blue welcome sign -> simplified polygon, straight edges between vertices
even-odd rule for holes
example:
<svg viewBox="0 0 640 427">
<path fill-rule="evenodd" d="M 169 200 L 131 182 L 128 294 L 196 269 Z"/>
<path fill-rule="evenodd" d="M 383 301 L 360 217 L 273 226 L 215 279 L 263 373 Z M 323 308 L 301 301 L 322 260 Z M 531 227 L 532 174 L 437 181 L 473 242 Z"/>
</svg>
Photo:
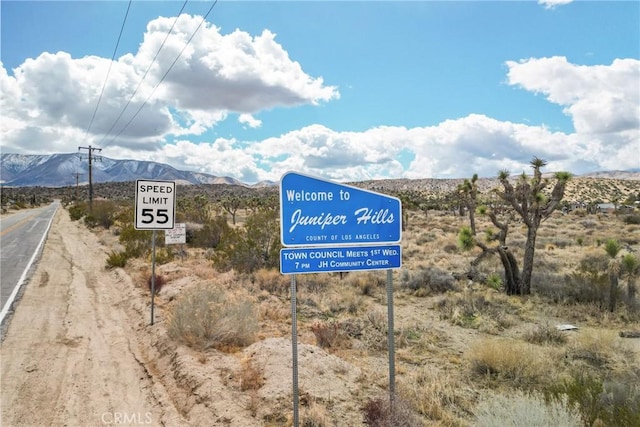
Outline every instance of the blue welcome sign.
<svg viewBox="0 0 640 427">
<path fill-rule="evenodd" d="M 280 253 L 280 270 L 282 274 L 296 274 L 330 272 L 338 272 L 368 270 L 378 270 L 400 268 L 401 264 L 401 245 L 377 245 L 375 246 L 335 246 L 283 248 Z"/>
<path fill-rule="evenodd" d="M 280 184 L 281 240 L 284 247 L 296 246 L 357 245 L 375 243 L 396 243 L 401 241 L 401 203 L 398 198 L 294 172 L 287 172 L 282 176 Z"/>
</svg>

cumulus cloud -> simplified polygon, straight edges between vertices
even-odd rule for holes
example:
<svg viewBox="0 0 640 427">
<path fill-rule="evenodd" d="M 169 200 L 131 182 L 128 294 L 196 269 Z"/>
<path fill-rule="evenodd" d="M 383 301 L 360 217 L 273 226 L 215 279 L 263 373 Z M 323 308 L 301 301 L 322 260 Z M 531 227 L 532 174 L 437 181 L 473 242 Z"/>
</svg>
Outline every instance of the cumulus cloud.
<svg viewBox="0 0 640 427">
<path fill-rule="evenodd" d="M 636 59 L 616 59 L 609 65 L 588 66 L 571 64 L 565 57 L 556 56 L 548 58 L 535 58 L 519 61 L 507 61 L 508 72 L 507 79 L 509 84 L 519 86 L 529 91 L 542 94 L 551 102 L 565 107 L 563 111 L 572 118 L 575 129 L 578 133 L 617 133 L 629 130 L 637 130 L 640 126 L 640 93 L 638 86 L 640 79 L 640 61 Z"/>
<path fill-rule="evenodd" d="M 293 170 L 340 181 L 354 181 L 394 177 L 421 178 L 427 177 L 458 178 L 477 173 L 481 176 L 495 176 L 499 170 L 506 169 L 514 173 L 530 170 L 529 162 L 535 155 L 548 161 L 547 171 L 565 171 L 593 170 L 603 166 L 616 169 L 635 167 L 631 149 L 618 153 L 595 137 L 583 138 L 576 135 L 550 131 L 544 127 L 499 121 L 484 115 L 474 114 L 465 117 L 445 121 L 435 126 L 410 128 L 385 126 L 373 128 L 363 132 L 336 132 L 324 126 L 313 125 L 278 136 L 246 144 L 233 140 L 219 139 L 210 144 L 195 144 L 184 141 L 161 152 L 155 160 L 182 165 L 191 170 L 208 171 L 244 179 L 255 177 L 251 182 L 266 179 L 276 181 L 287 171 Z M 404 163 L 403 158 L 408 152 L 414 158 Z"/>
<path fill-rule="evenodd" d="M 36 153 L 72 152 L 90 143 L 117 151 L 117 157 L 165 162 L 177 168 L 233 177 L 249 183 L 265 180 L 278 181 L 284 172 L 292 170 L 342 181 L 390 178 L 459 178 L 473 175 L 494 176 L 501 168 L 517 173 L 530 170 L 529 161 L 535 156 L 548 160 L 548 171 L 566 170 L 577 173 L 607 169 L 639 168 L 640 134 L 640 60 L 618 58 L 609 65 L 579 65 L 570 63 L 565 57 L 535 58 L 507 62 L 507 84 L 560 105 L 573 122 L 575 133 L 554 132 L 542 125 L 500 121 L 482 114 L 469 114 L 426 127 L 378 126 L 359 132 L 341 131 L 309 122 L 306 126 L 254 141 L 206 136 L 231 115 L 248 128 L 262 127 L 262 121 L 256 118 L 260 112 L 274 108 L 340 102 L 337 87 L 326 85 L 321 77 L 308 76 L 268 29 L 255 36 L 239 30 L 226 35 L 209 23 L 201 29 L 162 84 L 158 84 L 202 18 L 183 15 L 137 94 L 131 97 L 174 20 L 161 17 L 150 22 L 138 51 L 124 55 L 114 62 L 97 115 L 90 131 L 86 132 L 109 66 L 109 59 L 95 57 L 73 58 L 66 52 L 44 53 L 21 64 L 10 74 L 0 66 L 0 134 L 3 152 Z M 127 102 L 131 102 L 119 122 L 114 124 Z M 135 112 L 138 116 L 125 128 Z"/>
<path fill-rule="evenodd" d="M 239 30 L 224 35 L 212 24 L 204 24 L 168 73 L 170 68 L 201 21 L 202 17 L 186 15 L 180 16 L 153 66 L 149 68 L 174 19 L 161 17 L 149 22 L 143 41 L 137 52 L 124 55 L 112 63 L 98 112 L 90 128 L 91 119 L 109 69 L 110 59 L 91 56 L 76 58 L 65 52 L 43 53 L 36 58 L 27 59 L 9 75 L 3 66 L 0 76 L 3 116 L 0 120 L 4 150 L 35 153 L 52 152 L 52 141 L 68 141 L 66 151 L 72 151 L 79 143 L 86 144 L 88 139 L 95 144 L 132 148 L 138 141 L 143 149 L 166 141 L 167 137 L 201 134 L 227 118 L 229 112 L 242 113 L 241 120 L 252 128 L 261 124 L 250 115 L 263 110 L 300 105 L 315 105 L 340 98 L 336 87 L 325 85 L 322 77 L 312 77 L 305 73 L 299 63 L 290 59 L 286 51 L 276 40 L 276 35 L 266 30 L 256 37 Z M 54 126 L 54 132 L 45 139 L 34 139 L 28 128 Z M 75 131 L 83 137 L 66 140 Z M 145 79 L 140 79 L 150 69 Z"/>
<path fill-rule="evenodd" d="M 254 118 L 252 115 L 248 114 L 241 114 L 238 119 L 239 122 L 245 124 L 250 127 L 253 128 L 257 128 L 261 126 L 262 125 L 262 121 Z"/>
<path fill-rule="evenodd" d="M 574 145 L 583 148 L 574 155 L 603 169 L 615 169 L 638 168 L 640 164 L 638 153 L 640 149 L 640 92 L 638 84 L 640 80 L 640 61 L 636 59 L 616 59 L 609 65 L 600 65 L 588 66 L 571 64 L 565 57 L 552 57 L 550 58 L 533 58 L 516 62 L 511 60 L 506 63 L 509 69 L 507 76 L 508 83 L 545 96 L 548 101 L 563 106 L 564 113 L 571 117 L 576 133 L 570 136 L 569 140 L 580 140 Z"/>
</svg>

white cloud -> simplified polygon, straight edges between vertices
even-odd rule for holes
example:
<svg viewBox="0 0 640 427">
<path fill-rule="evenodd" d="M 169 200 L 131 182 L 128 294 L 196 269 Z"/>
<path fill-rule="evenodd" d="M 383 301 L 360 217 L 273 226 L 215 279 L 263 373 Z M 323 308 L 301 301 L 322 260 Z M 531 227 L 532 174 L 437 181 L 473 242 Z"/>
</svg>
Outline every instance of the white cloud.
<svg viewBox="0 0 640 427">
<path fill-rule="evenodd" d="M 27 152 L 50 152 L 53 148 L 50 144 L 51 139 L 33 139 L 33 134 L 25 131 L 31 127 L 55 126 L 56 139 L 77 132 L 79 136 L 67 142 L 66 151 L 74 151 L 80 143 L 117 147 L 134 147 L 136 143 L 147 149 L 150 143 L 160 143 L 170 136 L 199 135 L 226 119 L 230 111 L 242 113 L 244 122 L 253 127 L 260 124 L 250 114 L 267 109 L 308 104 L 314 105 L 340 98 L 336 87 L 325 85 L 322 78 L 306 75 L 299 63 L 290 59 L 287 53 L 275 40 L 275 34 L 268 31 L 254 37 L 240 29 L 226 35 L 210 24 L 203 25 L 164 81 L 159 83 L 201 20 L 199 16 L 181 15 L 155 63 L 138 89 L 140 81 L 173 22 L 173 18 L 158 18 L 150 22 L 138 52 L 126 54 L 113 63 L 98 112 L 88 134 L 86 134 L 110 64 L 109 59 L 92 56 L 73 58 L 67 52 L 43 53 L 36 58 L 28 59 L 9 76 L 3 65 L 0 77 L 2 88 L 2 117 L 0 121 L 3 147 L 6 151 Z M 136 96 L 130 99 L 137 87 Z"/>
<path fill-rule="evenodd" d="M 436 126 L 411 128 L 397 127 L 376 127 L 363 132 L 337 132 L 320 125 L 313 125 L 278 136 L 247 144 L 232 140 L 219 139 L 210 144 L 196 144 L 184 142 L 166 148 L 153 159 L 177 165 L 184 165 L 187 169 L 232 176 L 250 182 L 266 179 L 276 181 L 287 171 L 293 170 L 340 181 L 353 181 L 394 177 L 421 178 L 427 177 L 458 178 L 477 173 L 481 176 L 495 176 L 499 170 L 506 169 L 514 173 L 530 170 L 529 162 L 535 156 L 549 161 L 546 170 L 579 172 L 597 169 L 624 169 L 637 167 L 637 156 L 633 156 L 633 135 L 627 136 L 628 142 L 621 151 L 604 143 L 595 136 L 585 138 L 578 135 L 550 131 L 544 127 L 499 121 L 483 115 L 473 114 L 462 118 L 443 122 Z M 407 153 L 413 154 L 413 160 L 406 164 L 401 157 Z"/>
<path fill-rule="evenodd" d="M 565 5 L 573 2 L 573 0 L 538 0 L 538 4 L 544 5 L 546 9 L 551 9 L 555 8 L 559 6 Z"/>
<path fill-rule="evenodd" d="M 255 119 L 252 115 L 248 114 L 241 114 L 238 119 L 239 122 L 245 124 L 250 127 L 253 128 L 258 128 L 262 125 L 262 121 L 258 119 Z"/>
<path fill-rule="evenodd" d="M 569 63 L 565 57 L 553 57 L 549 58 L 534 58 L 517 62 L 511 60 L 506 63 L 509 69 L 507 76 L 509 84 L 518 86 L 535 93 L 542 93 L 550 102 L 563 106 L 565 114 L 572 118 L 575 130 L 580 134 L 616 134 L 640 129 L 640 61 L 636 59 L 616 59 L 609 65 L 584 66 Z M 624 138 L 618 142 L 625 143 Z"/>
<path fill-rule="evenodd" d="M 25 61 L 10 76 L 2 65 L 0 69 L 0 138 L 4 152 L 45 154 L 76 151 L 79 145 L 96 144 L 118 154 L 112 157 L 167 162 L 176 167 L 254 182 L 265 179 L 277 181 L 285 171 L 294 170 L 341 181 L 407 177 L 459 178 L 473 175 L 494 176 L 498 170 L 528 171 L 531 158 L 535 156 L 548 160 L 547 170 L 566 170 L 576 173 L 608 169 L 639 168 L 640 134 L 640 60 L 619 58 L 608 65 L 573 65 L 565 57 L 535 58 L 507 62 L 507 83 L 560 105 L 574 123 L 575 133 L 552 132 L 544 126 L 500 121 L 482 114 L 473 114 L 422 127 L 377 126 L 361 132 L 339 132 L 316 123 L 257 141 L 204 137 L 221 122 L 236 116 L 240 123 L 252 128 L 263 126 L 256 114 L 278 106 L 313 105 L 339 99 L 338 89 L 325 85 L 321 77 L 309 77 L 267 30 L 255 37 L 239 30 L 225 36 L 213 25 L 203 27 L 162 85 L 118 139 L 111 141 L 149 96 L 201 18 L 183 15 L 149 76 L 109 138 L 102 139 L 131 96 L 173 20 L 161 17 L 149 23 L 140 51 L 123 56 L 113 63 L 103 99 L 88 136 L 86 131 L 109 66 L 109 59 L 95 57 L 73 58 L 65 52 L 47 53 Z M 202 143 L 190 141 L 196 135 Z"/>
</svg>

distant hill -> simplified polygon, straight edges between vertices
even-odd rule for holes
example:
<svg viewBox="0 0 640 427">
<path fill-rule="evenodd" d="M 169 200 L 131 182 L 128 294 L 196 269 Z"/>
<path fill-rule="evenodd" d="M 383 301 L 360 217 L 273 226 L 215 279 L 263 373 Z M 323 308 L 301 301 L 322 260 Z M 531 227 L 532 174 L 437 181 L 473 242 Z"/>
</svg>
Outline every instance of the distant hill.
<svg viewBox="0 0 640 427">
<path fill-rule="evenodd" d="M 88 183 L 88 163 L 85 155 L 84 160 L 80 160 L 78 153 L 44 155 L 30 155 L 3 153 L 0 160 L 0 184 L 5 186 L 20 187 L 40 186 L 45 187 L 62 187 L 76 185 L 76 177 L 79 185 Z M 179 170 L 169 165 L 150 161 L 124 160 L 116 160 L 100 156 L 98 161 L 92 162 L 93 183 L 127 182 L 142 179 L 170 180 L 180 184 L 224 184 L 246 186 L 248 185 L 230 177 L 220 177 L 203 173 Z"/>
<path fill-rule="evenodd" d="M 76 185 L 76 174 L 78 174 L 78 185 L 88 184 L 88 164 L 86 156 L 80 161 L 78 153 L 43 155 L 30 155 L 2 153 L 0 164 L 0 184 L 13 187 L 45 187 L 56 188 Z M 101 160 L 93 163 L 93 180 L 94 184 L 129 182 L 142 179 L 170 180 L 182 185 L 225 184 L 253 188 L 272 187 L 277 186 L 278 182 L 265 181 L 250 185 L 230 177 L 221 177 L 204 173 L 179 170 L 169 165 L 157 162 L 130 160 L 116 160 L 100 156 Z M 419 189 L 423 192 L 436 194 L 451 191 L 464 181 L 464 177 L 457 179 L 386 179 L 354 183 L 355 185 L 375 191 L 390 191 L 395 192 Z M 611 180 L 619 182 L 623 194 L 629 191 L 634 191 L 636 184 L 628 181 L 640 181 L 640 170 L 635 169 L 630 171 L 607 171 L 590 173 L 576 177 L 568 187 L 569 192 L 580 198 L 591 198 L 585 193 L 591 186 L 591 180 Z M 499 185 L 495 176 L 478 180 L 480 192 L 485 192 Z M 545 176 L 552 177 L 554 173 L 546 173 Z"/>
</svg>

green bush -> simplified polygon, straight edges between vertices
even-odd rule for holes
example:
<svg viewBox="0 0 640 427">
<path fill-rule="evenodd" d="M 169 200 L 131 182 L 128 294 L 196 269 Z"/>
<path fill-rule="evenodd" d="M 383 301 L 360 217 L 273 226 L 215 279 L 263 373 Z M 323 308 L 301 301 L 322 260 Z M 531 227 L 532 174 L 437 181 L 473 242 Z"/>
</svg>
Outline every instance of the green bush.
<svg viewBox="0 0 640 427">
<path fill-rule="evenodd" d="M 230 228 L 225 232 L 213 257 L 214 265 L 221 270 L 235 269 L 236 271 L 250 273 L 262 268 L 277 268 L 279 264 L 280 240 L 279 236 L 280 232 L 277 212 L 272 210 L 265 210 L 254 213 L 247 218 L 244 228 Z"/>
<path fill-rule="evenodd" d="M 228 297 L 222 290 L 212 287 L 200 286 L 189 291 L 178 300 L 171 311 L 168 326 L 168 333 L 170 337 L 195 349 L 204 350 L 211 348 L 223 349 L 231 347 L 242 347 L 253 343 L 259 327 L 256 311 L 253 303 L 246 299 L 236 299 Z"/>
<path fill-rule="evenodd" d="M 152 232 L 147 230 L 137 230 L 131 222 L 122 227 L 119 237 L 119 242 L 124 245 L 127 256 L 131 258 L 141 257 L 147 255 L 151 249 Z"/>
<path fill-rule="evenodd" d="M 76 204 L 70 205 L 68 209 L 69 211 L 70 218 L 72 221 L 76 221 L 82 218 L 88 213 L 87 206 L 85 203 L 78 203 Z"/>
<path fill-rule="evenodd" d="M 486 279 L 485 284 L 489 287 L 496 290 L 500 290 L 503 284 L 503 281 L 500 275 L 496 273 L 492 273 L 488 275 Z"/>
<path fill-rule="evenodd" d="M 100 225 L 106 229 L 109 229 L 113 224 L 115 220 L 117 212 L 117 207 L 115 203 L 111 201 L 107 200 L 101 200 L 99 201 L 94 201 L 93 203 L 91 215 L 96 225 Z"/>
<path fill-rule="evenodd" d="M 223 216 L 219 216 L 211 220 L 206 221 L 201 228 L 191 227 L 187 227 L 187 239 L 189 244 L 194 247 L 207 248 L 217 248 L 220 244 L 224 236 L 228 234 L 230 230 L 230 228 L 225 217 Z"/>
<path fill-rule="evenodd" d="M 126 252 L 122 251 L 111 251 L 108 256 L 106 263 L 106 268 L 110 269 L 113 268 L 121 268 L 125 267 L 128 259 Z"/>
<path fill-rule="evenodd" d="M 89 228 L 93 228 L 97 226 L 98 225 L 98 221 L 97 220 L 93 214 L 88 213 L 84 218 L 84 224 Z"/>
<path fill-rule="evenodd" d="M 580 412 L 583 424 L 589 426 L 596 425 L 618 427 L 634 427 L 640 425 L 640 385 L 632 379 L 623 382 L 611 380 L 605 381 L 601 378 L 581 371 L 574 371 L 569 379 L 549 387 L 546 393 L 548 400 L 556 402 L 565 399 L 572 405 L 576 405 Z"/>
</svg>

